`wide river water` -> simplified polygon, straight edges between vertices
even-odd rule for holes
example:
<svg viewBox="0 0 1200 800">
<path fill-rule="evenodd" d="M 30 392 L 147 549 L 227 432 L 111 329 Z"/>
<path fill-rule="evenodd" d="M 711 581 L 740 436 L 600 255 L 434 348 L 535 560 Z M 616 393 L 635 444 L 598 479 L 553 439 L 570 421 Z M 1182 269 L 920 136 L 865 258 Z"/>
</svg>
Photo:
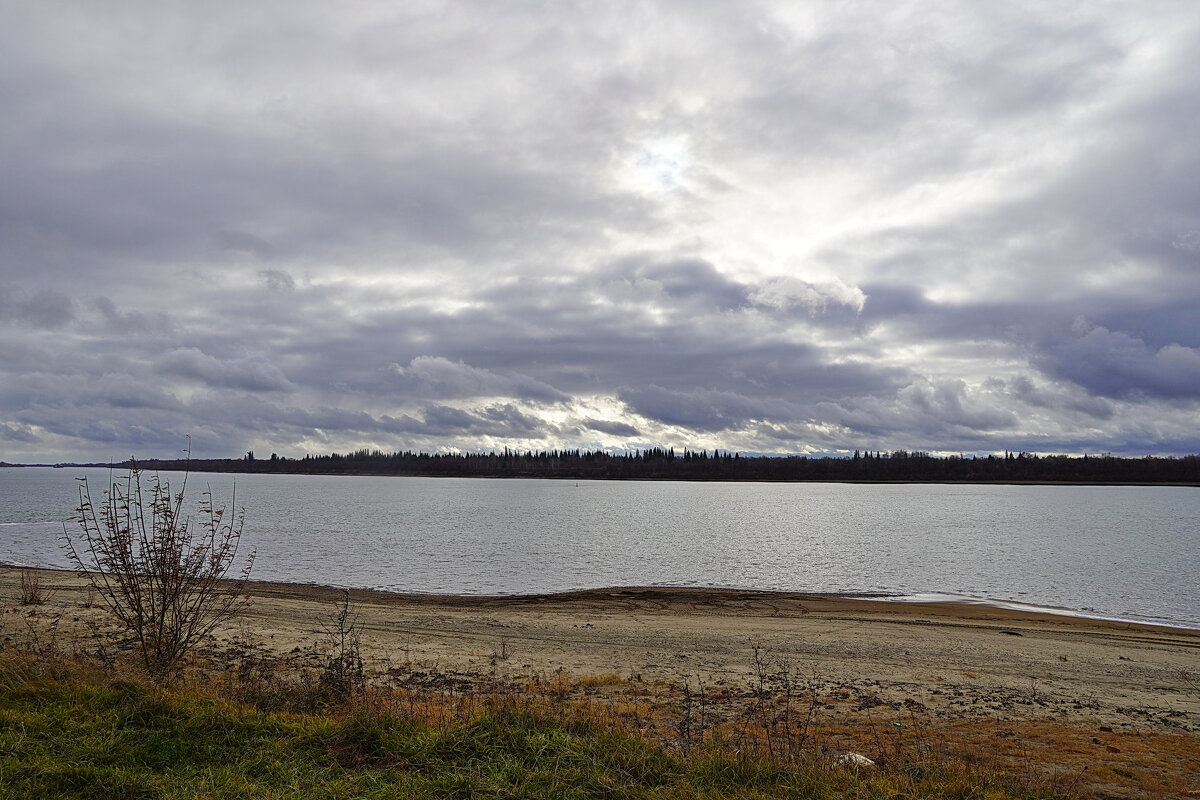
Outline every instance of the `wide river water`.
<svg viewBox="0 0 1200 800">
<path fill-rule="evenodd" d="M 940 596 L 1049 607 L 1095 616 L 1164 621 L 1200 628 L 1200 488 L 890 484 L 621 482 L 549 480 L 197 474 L 188 479 L 189 500 L 210 486 L 219 503 L 229 501 L 233 487 L 247 515 L 243 547 L 257 552 L 253 578 L 428 593 L 519 594 L 617 586 L 725 587 L 844 594 L 878 593 L 906 597 Z M 63 523 L 77 503 L 76 477 L 87 476 L 97 500 L 110 480 L 108 470 L 0 468 L 0 563 L 69 567 L 62 550 Z M 177 489 L 181 474 L 162 474 Z"/>
</svg>

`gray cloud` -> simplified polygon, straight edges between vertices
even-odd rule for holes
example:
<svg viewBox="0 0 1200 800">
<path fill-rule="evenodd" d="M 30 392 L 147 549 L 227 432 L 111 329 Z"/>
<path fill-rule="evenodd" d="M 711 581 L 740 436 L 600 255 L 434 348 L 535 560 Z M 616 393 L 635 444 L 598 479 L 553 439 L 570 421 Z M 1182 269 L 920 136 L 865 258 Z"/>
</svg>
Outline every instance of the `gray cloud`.
<svg viewBox="0 0 1200 800">
<path fill-rule="evenodd" d="M 11 461 L 172 454 L 189 432 L 200 456 L 383 448 L 622 447 L 631 442 L 763 452 L 843 452 L 870 449 L 1194 452 L 1200 399 L 1200 147 L 1189 133 L 1200 120 L 1200 22 L 1188 0 L 1078 7 L 958 6 L 929 2 L 883 7 L 763 1 L 731 7 L 665 2 L 523 9 L 450 1 L 436 14 L 353 2 L 337 11 L 307 3 L 117 9 L 29 4 L 8 10 L 0 47 L 0 459 Z"/>
<path fill-rule="evenodd" d="M 791 421 L 797 412 L 784 400 L 763 401 L 730 392 L 708 390 L 672 391 L 653 384 L 647 387 L 621 390 L 618 397 L 640 415 L 671 425 L 702 431 L 723 431 L 741 427 L 752 420 L 772 420 Z"/>
<path fill-rule="evenodd" d="M 620 437 L 637 437 L 641 435 L 640 431 L 635 427 L 626 423 L 618 421 L 593 419 L 589 418 L 582 421 L 583 426 L 588 429 Z"/>
<path fill-rule="evenodd" d="M 269 259 L 273 253 L 273 249 L 270 243 L 264 239 L 247 232 L 238 230 L 219 230 L 214 233 L 214 238 L 218 246 L 225 251 L 236 253 L 244 253 L 260 259 Z M 265 270 L 259 273 L 270 278 L 281 279 L 287 273 L 277 270 Z"/>
<path fill-rule="evenodd" d="M 569 401 L 569 396 L 540 381 L 516 373 L 501 375 L 439 357 L 422 356 L 412 360 L 407 367 L 395 366 L 395 371 L 422 396 L 471 398 L 501 396 L 552 403 Z"/>
<path fill-rule="evenodd" d="M 54 329 L 63 327 L 72 321 L 75 314 L 74 305 L 69 297 L 58 291 L 43 289 L 31 291 L 19 288 L 6 290 L 0 297 L 0 322 L 7 321 L 43 329 Z"/>
<path fill-rule="evenodd" d="M 1143 395 L 1184 400 L 1200 397 L 1200 350 L 1173 343 L 1154 350 L 1136 337 L 1097 326 L 1079 330 L 1079 335 L 1055 348 L 1045 359 L 1047 373 L 1073 381 L 1095 395 L 1116 398 L 1138 397 Z"/>
<path fill-rule="evenodd" d="M 1100 420 L 1109 420 L 1115 415 L 1112 404 L 1103 398 L 1090 395 L 1074 396 L 1068 392 L 1054 392 L 1038 385 L 1028 376 L 1022 375 L 1013 379 L 1010 383 L 1009 390 L 1016 399 L 1025 405 L 1034 408 L 1063 409 L 1080 412 Z M 997 381 L 996 386 L 1001 389 L 1005 388 L 1004 381 Z"/>
<path fill-rule="evenodd" d="M 653 263 L 635 265 L 615 271 L 614 277 L 627 281 L 636 291 L 647 294 L 659 294 L 673 305 L 689 306 L 696 304 L 721 310 L 735 310 L 747 304 L 746 287 L 722 274 L 709 262 L 689 259 L 662 263 Z"/>
<path fill-rule="evenodd" d="M 171 323 L 167 315 L 160 312 L 149 315 L 139 311 L 121 311 L 109 297 L 99 296 L 92 303 L 101 314 L 107 323 L 109 331 L 114 334 L 140 335 L 153 333 L 158 334 L 166 333 L 170 328 Z"/>
<path fill-rule="evenodd" d="M 0 424 L 0 439 L 27 444 L 35 444 L 39 441 L 37 437 L 28 426 L 9 424 Z"/>
<path fill-rule="evenodd" d="M 278 292 L 289 292 L 295 289 L 295 280 L 289 273 L 283 270 L 272 270 L 260 270 L 258 274 L 263 283 L 271 290 Z"/>
<path fill-rule="evenodd" d="M 176 348 L 168 351 L 159 359 L 157 367 L 165 373 L 196 380 L 211 386 L 254 391 L 285 391 L 293 386 L 278 368 L 261 356 L 221 360 L 207 354 L 196 348 Z"/>
</svg>

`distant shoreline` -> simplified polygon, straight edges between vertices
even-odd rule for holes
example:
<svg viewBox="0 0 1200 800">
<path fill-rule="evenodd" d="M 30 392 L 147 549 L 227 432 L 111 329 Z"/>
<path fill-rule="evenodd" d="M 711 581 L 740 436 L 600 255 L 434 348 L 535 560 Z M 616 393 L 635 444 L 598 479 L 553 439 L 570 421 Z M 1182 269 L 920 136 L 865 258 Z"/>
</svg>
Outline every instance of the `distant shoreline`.
<svg viewBox="0 0 1200 800">
<path fill-rule="evenodd" d="M 1180 458 L 1141 458 L 1038 456 L 1024 455 L 1002 458 L 937 458 L 920 453 L 863 458 L 733 457 L 621 456 L 594 453 L 568 458 L 541 455 L 499 456 L 494 453 L 457 456 L 404 453 L 394 456 L 246 459 L 242 458 L 152 459 L 111 463 L 0 464 L 0 469 L 127 469 L 135 466 L 142 470 L 241 475 L 329 475 L 395 477 L 481 477 L 485 479 L 580 481 L 625 481 L 713 483 L 847 483 L 851 485 L 1088 486 L 1200 487 L 1200 455 Z"/>
</svg>

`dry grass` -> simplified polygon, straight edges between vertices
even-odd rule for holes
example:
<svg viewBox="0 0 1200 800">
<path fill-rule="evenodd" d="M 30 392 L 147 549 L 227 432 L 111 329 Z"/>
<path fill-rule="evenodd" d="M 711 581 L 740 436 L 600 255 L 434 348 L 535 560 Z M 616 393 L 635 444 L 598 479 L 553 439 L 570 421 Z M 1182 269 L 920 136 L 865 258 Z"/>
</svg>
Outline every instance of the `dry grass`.
<svg viewBox="0 0 1200 800">
<path fill-rule="evenodd" d="M 867 769 L 878 785 L 894 786 L 897 796 L 919 785 L 923 796 L 975 796 L 973 787 L 1009 786 L 995 796 L 1120 797 L 1180 798 L 1196 791 L 1200 752 L 1195 735 L 1144 731 L 1091 730 L 1046 722 L 938 722 L 913 711 L 903 715 L 881 707 L 857 720 L 841 714 L 817 715 L 803 732 L 795 715 L 787 722 L 789 697 L 728 691 L 707 694 L 703 713 L 696 688 L 630 681 L 613 674 L 572 678 L 562 672 L 503 681 L 487 675 L 468 681 L 459 676 L 399 669 L 393 675 L 378 675 L 359 693 L 332 692 L 315 669 L 299 668 L 282 660 L 234 655 L 221 660 L 192 659 L 185 673 L 188 690 L 217 700 L 243 702 L 263 712 L 342 717 L 366 714 L 409 720 L 445 733 L 518 711 L 568 727 L 580 725 L 604 735 L 638 737 L 688 760 L 719 758 L 723 763 L 770 764 L 821 781 L 842 753 L 863 753 L 880 766 Z M 128 656 L 102 662 L 89 649 L 61 640 L 57 649 L 38 658 L 42 668 L 61 675 L 92 664 L 95 675 L 131 677 L 137 673 L 136 660 Z M 692 730 L 682 727 L 690 693 Z"/>
<path fill-rule="evenodd" d="M 605 673 L 601 674 L 581 676 L 575 680 L 578 686 L 585 688 L 597 688 L 621 685 L 625 681 L 618 673 Z"/>
<path fill-rule="evenodd" d="M 696 687 L 642 683 L 614 673 L 574 677 L 561 673 L 504 680 L 482 675 L 474 679 L 402 670 L 385 678 L 379 676 L 355 702 L 366 708 L 418 721 L 438 731 L 475 723 L 500 709 L 517 707 L 537 716 L 569 723 L 583 723 L 610 734 L 641 736 L 670 751 L 690 758 L 713 755 L 805 769 L 828 769 L 843 753 L 863 753 L 878 764 L 879 775 L 906 776 L 905 780 L 941 780 L 948 786 L 1003 783 L 1034 796 L 1179 798 L 1200 788 L 1194 776 L 1200 775 L 1200 743 L 1194 734 L 1103 730 L 1045 722 L 979 721 L 941 721 L 913 710 L 869 709 L 857 717 L 825 708 L 843 701 L 835 697 L 819 697 L 821 710 L 810 718 L 803 697 L 727 690 L 707 691 L 702 702 Z M 273 691 L 239 680 L 223 691 L 265 708 L 277 707 L 271 697 L 301 691 L 305 683 L 292 671 L 276 667 L 271 678 L 293 688 Z M 691 703 L 690 729 L 683 725 Z"/>
<path fill-rule="evenodd" d="M 20 576 L 20 589 L 19 604 L 24 605 L 41 605 L 49 600 L 50 593 L 44 589 L 39 572 L 31 569 L 22 569 Z"/>
</svg>

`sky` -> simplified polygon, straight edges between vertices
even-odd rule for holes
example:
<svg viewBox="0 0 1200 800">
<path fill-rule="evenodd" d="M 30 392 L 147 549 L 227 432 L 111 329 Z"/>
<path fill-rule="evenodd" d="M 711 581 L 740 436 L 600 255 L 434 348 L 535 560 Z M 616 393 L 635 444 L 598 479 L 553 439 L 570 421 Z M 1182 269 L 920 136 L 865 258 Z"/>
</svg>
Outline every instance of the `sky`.
<svg viewBox="0 0 1200 800">
<path fill-rule="evenodd" d="M 0 1 L 0 460 L 16 463 L 174 457 L 190 443 L 194 457 L 411 450 L 716 448 L 744 453 L 834 455 L 870 450 L 1184 455 L 1200 451 L 1200 14 L 1195 0 L 1012 2 L 618 2 L 67 2 Z"/>
</svg>

